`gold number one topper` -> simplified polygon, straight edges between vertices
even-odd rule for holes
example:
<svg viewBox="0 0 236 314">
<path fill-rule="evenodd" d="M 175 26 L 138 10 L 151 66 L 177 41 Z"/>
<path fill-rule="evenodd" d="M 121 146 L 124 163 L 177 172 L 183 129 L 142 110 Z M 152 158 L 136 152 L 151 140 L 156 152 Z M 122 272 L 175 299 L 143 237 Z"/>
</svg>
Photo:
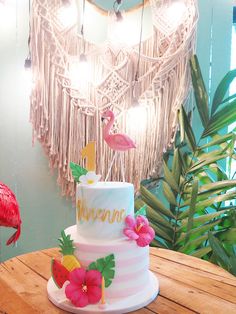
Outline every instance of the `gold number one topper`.
<svg viewBox="0 0 236 314">
<path fill-rule="evenodd" d="M 86 159 L 86 169 L 89 171 L 96 171 L 96 150 L 95 145 L 96 147 L 96 143 L 97 142 L 94 141 L 90 142 L 82 149 L 81 154 L 83 159 Z"/>
</svg>

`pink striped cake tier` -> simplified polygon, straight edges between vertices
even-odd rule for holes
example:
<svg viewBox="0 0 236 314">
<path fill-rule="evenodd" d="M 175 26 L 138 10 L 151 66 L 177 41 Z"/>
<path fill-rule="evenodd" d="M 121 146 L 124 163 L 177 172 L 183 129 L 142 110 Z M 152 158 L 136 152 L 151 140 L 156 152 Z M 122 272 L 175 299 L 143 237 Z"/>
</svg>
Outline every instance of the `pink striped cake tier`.
<svg viewBox="0 0 236 314">
<path fill-rule="evenodd" d="M 135 241 L 131 241 L 125 238 L 121 238 L 116 240 L 90 240 L 78 235 L 76 225 L 70 227 L 65 230 L 65 234 L 70 234 L 76 248 L 74 254 L 85 269 L 90 263 L 113 253 L 115 257 L 115 277 L 112 282 L 111 286 L 106 289 L 106 296 L 109 298 L 118 298 L 136 294 L 144 288 L 148 284 L 149 278 L 149 246 L 143 247 L 138 246 Z"/>
</svg>

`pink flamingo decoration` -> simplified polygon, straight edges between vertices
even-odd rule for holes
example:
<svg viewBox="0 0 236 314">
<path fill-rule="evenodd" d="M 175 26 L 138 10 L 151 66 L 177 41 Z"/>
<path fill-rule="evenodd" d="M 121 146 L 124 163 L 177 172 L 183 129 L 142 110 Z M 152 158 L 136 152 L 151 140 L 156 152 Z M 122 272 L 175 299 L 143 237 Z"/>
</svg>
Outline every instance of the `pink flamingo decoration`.
<svg viewBox="0 0 236 314">
<path fill-rule="evenodd" d="M 19 207 L 18 203 L 14 194 L 9 188 L 9 187 L 4 184 L 0 182 L 0 226 L 11 227 L 12 227 L 18 230 L 8 239 L 8 240 L 6 244 L 9 245 L 16 242 L 20 236 L 21 232 L 21 221 L 20 216 Z"/>
<path fill-rule="evenodd" d="M 115 151 L 115 153 L 110 166 L 107 176 L 105 180 L 106 181 L 109 175 L 116 156 L 117 155 L 117 151 L 126 151 L 133 148 L 136 148 L 136 146 L 132 139 L 125 134 L 118 133 L 114 134 L 110 134 L 111 129 L 114 123 L 115 117 L 113 111 L 109 110 L 106 110 L 102 115 L 102 121 L 106 119 L 108 120 L 108 122 L 105 126 L 103 130 L 103 137 L 105 141 L 110 148 Z M 122 162 L 122 170 L 123 182 L 124 180 L 124 165 Z"/>
</svg>

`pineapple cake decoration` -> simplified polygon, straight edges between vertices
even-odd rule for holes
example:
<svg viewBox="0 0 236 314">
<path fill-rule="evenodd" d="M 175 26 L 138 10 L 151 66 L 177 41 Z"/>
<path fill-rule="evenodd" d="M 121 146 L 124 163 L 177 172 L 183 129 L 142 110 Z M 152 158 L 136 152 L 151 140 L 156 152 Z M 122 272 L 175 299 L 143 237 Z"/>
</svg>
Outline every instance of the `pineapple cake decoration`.
<svg viewBox="0 0 236 314">
<path fill-rule="evenodd" d="M 99 302 L 102 309 L 106 306 L 105 295 L 105 288 L 107 288 L 111 285 L 115 275 L 115 258 L 114 254 L 102 257 L 91 263 L 86 267 L 83 266 L 74 254 L 75 248 L 70 235 L 66 235 L 64 229 L 61 233 L 61 238 L 58 239 L 59 241 L 60 252 L 62 255 L 61 261 L 53 258 L 51 264 L 51 268 L 52 278 L 54 282 L 59 289 L 58 292 L 58 296 L 65 293 L 66 296 L 75 307 L 84 307 L 90 304 L 95 304 Z M 77 297 L 74 293 L 75 289 L 77 292 Z M 78 299 L 78 293 L 80 297 Z"/>
</svg>

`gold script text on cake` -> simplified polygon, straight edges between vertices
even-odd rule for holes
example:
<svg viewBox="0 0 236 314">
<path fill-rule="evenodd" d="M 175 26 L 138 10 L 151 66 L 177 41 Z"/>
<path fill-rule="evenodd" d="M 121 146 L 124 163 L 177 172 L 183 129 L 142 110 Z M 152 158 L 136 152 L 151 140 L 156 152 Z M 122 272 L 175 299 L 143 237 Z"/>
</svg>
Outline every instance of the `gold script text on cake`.
<svg viewBox="0 0 236 314">
<path fill-rule="evenodd" d="M 108 222 L 111 224 L 115 222 L 120 223 L 124 221 L 125 217 L 125 210 L 123 209 L 120 210 L 116 209 L 111 210 L 111 209 L 91 208 L 87 208 L 82 200 L 78 200 L 77 203 L 77 210 L 78 220 L 82 220 L 87 221 L 94 220 L 92 221 L 98 220 L 104 222 Z"/>
</svg>

